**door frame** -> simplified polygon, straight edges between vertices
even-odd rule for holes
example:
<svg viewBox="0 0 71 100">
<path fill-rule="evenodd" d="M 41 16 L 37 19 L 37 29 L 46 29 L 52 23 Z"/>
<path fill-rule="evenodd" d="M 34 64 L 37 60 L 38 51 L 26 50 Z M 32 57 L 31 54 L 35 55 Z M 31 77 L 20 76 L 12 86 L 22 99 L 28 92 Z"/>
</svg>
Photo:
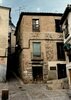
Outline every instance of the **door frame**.
<svg viewBox="0 0 71 100">
<path fill-rule="evenodd" d="M 41 68 L 42 71 L 41 75 L 42 74 L 42 79 L 41 80 L 43 81 L 43 66 L 36 66 L 36 67 L 34 67 L 32 66 L 32 77 L 34 82 L 35 81 L 34 79 L 34 75 L 33 75 L 33 68 Z M 37 79 L 35 78 L 35 79 Z M 36 81 L 37 81 L 37 80 Z M 38 80 L 39 81 L 39 80 Z"/>
</svg>

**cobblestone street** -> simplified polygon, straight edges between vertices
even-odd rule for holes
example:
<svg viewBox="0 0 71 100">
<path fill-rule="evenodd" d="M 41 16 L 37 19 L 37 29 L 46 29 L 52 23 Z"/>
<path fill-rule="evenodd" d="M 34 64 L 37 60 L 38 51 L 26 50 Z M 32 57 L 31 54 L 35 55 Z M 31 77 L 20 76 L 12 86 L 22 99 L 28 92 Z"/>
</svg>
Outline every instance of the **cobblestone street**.
<svg viewBox="0 0 71 100">
<path fill-rule="evenodd" d="M 9 91 L 9 100 L 71 100 L 71 97 L 70 99 L 68 93 L 70 93 L 70 90 L 64 90 L 66 89 L 60 90 L 48 90 L 47 85 L 48 84 L 20 84 L 20 82 L 16 81 L 11 81 L 8 83 L 4 83 L 6 84 L 0 85 L 0 87 L 3 88 L 3 85 L 4 85 L 7 90 L 8 87 Z M 1 91 L 0 92 L 0 97 L 1 95 Z M 1 90 L 3 89 L 0 89 L 0 91 Z"/>
</svg>

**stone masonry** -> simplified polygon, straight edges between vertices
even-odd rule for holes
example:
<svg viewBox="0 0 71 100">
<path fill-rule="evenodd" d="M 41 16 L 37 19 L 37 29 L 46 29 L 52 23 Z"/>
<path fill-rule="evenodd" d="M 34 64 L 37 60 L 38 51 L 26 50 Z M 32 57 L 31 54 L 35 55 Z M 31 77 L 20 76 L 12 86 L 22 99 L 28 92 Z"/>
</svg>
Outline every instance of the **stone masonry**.
<svg viewBox="0 0 71 100">
<path fill-rule="evenodd" d="M 25 81 L 29 82 L 33 81 L 33 68 L 31 55 L 32 57 L 31 53 L 33 52 L 32 47 L 33 49 L 32 44 L 34 42 L 40 42 L 41 44 L 41 52 L 43 55 L 42 70 L 43 68 L 43 81 L 47 81 L 49 79 L 58 79 L 57 66 L 58 63 L 63 64 L 67 63 L 64 61 L 58 60 L 57 57 L 57 47 L 56 43 L 59 42 L 63 42 L 63 34 L 61 33 L 55 32 L 55 20 L 58 19 L 60 20 L 62 15 L 63 14 L 49 13 L 28 13 L 24 12 L 26 13 L 21 13 L 17 26 L 16 31 L 17 43 L 16 43 L 18 47 L 19 61 L 20 70 L 19 70 L 22 77 Z M 33 32 L 32 29 L 32 19 L 39 19 L 40 25 L 40 32 Z M 50 70 L 50 67 L 55 67 L 55 70 Z"/>
</svg>

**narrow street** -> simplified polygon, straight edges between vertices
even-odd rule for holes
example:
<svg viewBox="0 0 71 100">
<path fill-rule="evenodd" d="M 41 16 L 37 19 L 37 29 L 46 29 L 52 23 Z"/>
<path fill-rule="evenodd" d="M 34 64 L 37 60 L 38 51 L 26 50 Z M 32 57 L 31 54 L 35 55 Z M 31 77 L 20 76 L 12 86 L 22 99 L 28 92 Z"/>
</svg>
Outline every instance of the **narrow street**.
<svg viewBox="0 0 71 100">
<path fill-rule="evenodd" d="M 1 84 L 0 87 L 0 97 L 1 95 L 1 90 L 3 89 L 3 85 L 5 89 L 9 89 L 9 100 L 70 100 L 71 99 L 68 94 L 69 92 L 70 94 L 70 90 L 64 90 L 66 89 L 60 90 L 48 90 L 47 84 L 22 84 L 22 82 L 16 80 L 12 80 L 12 81 L 7 82 L 9 83 Z"/>
</svg>

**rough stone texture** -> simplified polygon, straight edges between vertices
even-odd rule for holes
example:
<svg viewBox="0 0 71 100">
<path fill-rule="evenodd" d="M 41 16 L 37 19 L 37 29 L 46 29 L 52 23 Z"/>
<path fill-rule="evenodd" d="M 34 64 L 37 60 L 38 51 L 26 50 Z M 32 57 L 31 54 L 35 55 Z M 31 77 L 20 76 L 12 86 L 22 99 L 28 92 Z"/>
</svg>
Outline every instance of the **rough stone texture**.
<svg viewBox="0 0 71 100">
<path fill-rule="evenodd" d="M 57 59 L 57 53 L 56 40 L 55 42 L 49 41 L 47 41 L 46 46 L 46 55 L 48 60 L 51 61 L 56 61 Z M 55 56 L 54 57 L 54 55 L 55 55 Z"/>
<path fill-rule="evenodd" d="M 53 90 L 60 89 L 68 89 L 69 87 L 68 83 L 68 79 L 66 78 L 65 78 L 58 80 L 59 79 L 55 80 L 51 80 L 51 78 L 48 82 L 47 80 L 48 88 Z"/>
<path fill-rule="evenodd" d="M 22 50 L 22 52 L 20 54 L 20 66 L 23 79 L 29 80 L 27 81 L 30 82 L 28 81 L 33 80 L 32 73 L 31 55 L 32 51 L 33 52 L 32 48 L 33 50 L 32 43 L 35 42 L 41 42 L 41 51 L 43 54 L 43 80 L 47 80 L 49 75 L 48 74 L 49 72 L 48 71 L 50 70 L 50 66 L 54 66 L 57 67 L 58 59 L 57 58 L 57 50 L 56 43 L 59 42 L 63 42 L 63 34 L 61 33 L 56 33 L 55 30 L 55 19 L 59 19 L 62 17 L 58 16 L 38 16 L 38 15 L 36 16 L 32 15 L 32 16 L 30 15 L 26 16 L 28 15 L 24 15 L 22 18 L 20 25 L 18 27 L 17 34 L 16 32 L 17 36 L 17 42 L 20 46 Z M 39 19 L 40 23 L 40 32 L 32 32 L 32 19 Z M 56 73 L 53 74 L 56 74 L 56 75 L 54 75 L 56 80 L 57 77 L 57 68 L 56 69 Z M 59 63 L 65 64 L 65 62 L 63 61 L 59 61 Z M 50 60 L 51 62 L 51 63 L 49 66 L 48 63 Z M 53 63 L 54 61 L 55 63 L 55 64 Z"/>
<path fill-rule="evenodd" d="M 71 100 L 71 98 L 69 98 L 69 96 L 71 92 L 71 90 L 62 89 L 54 90 L 49 90 L 48 86 L 46 85 L 48 84 L 38 84 L 40 83 L 36 84 L 21 84 L 18 82 L 14 80 L 15 81 L 8 82 L 9 95 L 9 99 L 12 100 Z M 0 85 L 0 86 L 2 90 L 2 86 L 4 85 Z M 5 84 L 4 86 L 6 86 Z M 0 96 L 1 98 L 1 94 Z M 6 88 L 7 90 L 7 87 Z"/>
</svg>

